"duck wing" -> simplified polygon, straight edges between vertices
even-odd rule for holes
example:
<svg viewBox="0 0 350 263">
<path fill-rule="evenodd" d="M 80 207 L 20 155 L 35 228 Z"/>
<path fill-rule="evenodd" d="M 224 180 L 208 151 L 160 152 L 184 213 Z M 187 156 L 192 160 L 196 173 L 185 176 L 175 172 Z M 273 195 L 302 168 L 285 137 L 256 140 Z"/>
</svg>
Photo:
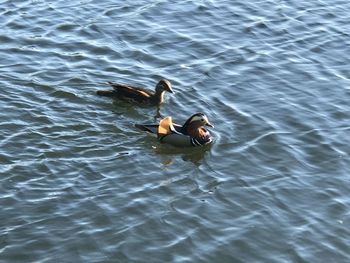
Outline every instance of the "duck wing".
<svg viewBox="0 0 350 263">
<path fill-rule="evenodd" d="M 159 125 L 156 124 L 152 125 L 154 124 L 149 125 L 145 124 L 135 124 L 135 127 L 143 131 L 149 132 L 155 134 L 157 134 L 158 128 Z"/>
<path fill-rule="evenodd" d="M 177 124 L 173 123 L 172 119 L 170 116 L 165 118 L 160 121 L 157 133 L 159 138 L 171 134 L 175 134 L 184 135 L 181 131 L 182 126 Z"/>
<path fill-rule="evenodd" d="M 142 88 L 128 85 L 114 83 L 108 82 L 113 88 L 113 89 L 119 93 L 117 94 L 123 97 L 126 97 L 134 99 L 141 98 L 139 97 L 147 98 L 151 97 L 153 94 L 153 92 Z"/>
<path fill-rule="evenodd" d="M 135 127 L 143 131 L 145 131 L 156 134 L 159 136 L 157 137 L 162 137 L 171 134 L 178 134 L 183 136 L 184 135 L 180 132 L 182 127 L 183 126 L 173 123 L 171 117 L 167 117 L 163 119 L 162 119 L 159 124 L 135 124 Z"/>
</svg>

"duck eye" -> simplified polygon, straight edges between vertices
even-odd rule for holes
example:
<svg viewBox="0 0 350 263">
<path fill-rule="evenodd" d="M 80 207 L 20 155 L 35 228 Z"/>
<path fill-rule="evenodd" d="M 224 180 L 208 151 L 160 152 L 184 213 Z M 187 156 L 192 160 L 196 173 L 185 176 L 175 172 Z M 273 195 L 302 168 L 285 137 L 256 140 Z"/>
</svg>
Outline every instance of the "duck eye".
<svg viewBox="0 0 350 263">
<path fill-rule="evenodd" d="M 204 119 L 202 117 L 201 121 L 204 122 Z"/>
</svg>

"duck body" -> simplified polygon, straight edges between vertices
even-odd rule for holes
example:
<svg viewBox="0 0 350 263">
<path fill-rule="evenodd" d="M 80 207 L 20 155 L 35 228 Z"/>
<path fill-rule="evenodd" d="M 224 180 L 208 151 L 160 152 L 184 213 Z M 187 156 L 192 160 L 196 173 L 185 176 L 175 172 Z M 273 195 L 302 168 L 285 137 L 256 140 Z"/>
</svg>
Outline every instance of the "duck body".
<svg viewBox="0 0 350 263">
<path fill-rule="evenodd" d="M 170 144 L 174 146 L 180 147 L 203 146 L 212 143 L 213 138 L 207 129 L 203 126 L 214 127 L 208 120 L 208 118 L 203 113 L 198 113 L 193 115 L 186 121 L 184 125 L 180 125 L 173 123 L 171 117 L 167 117 L 161 120 L 159 124 L 146 125 L 142 125 L 136 124 L 135 126 L 140 129 L 157 135 L 158 139 L 161 143 L 165 143 Z"/>
<path fill-rule="evenodd" d="M 108 82 L 114 90 L 101 90 L 97 91 L 97 95 L 103 96 L 110 97 L 114 99 L 119 99 L 135 103 L 146 105 L 159 105 L 163 103 L 164 99 L 164 93 L 167 91 L 173 94 L 172 86 L 169 80 L 162 79 L 158 83 L 155 88 L 154 92 L 143 88 L 134 86 L 114 83 Z"/>
</svg>

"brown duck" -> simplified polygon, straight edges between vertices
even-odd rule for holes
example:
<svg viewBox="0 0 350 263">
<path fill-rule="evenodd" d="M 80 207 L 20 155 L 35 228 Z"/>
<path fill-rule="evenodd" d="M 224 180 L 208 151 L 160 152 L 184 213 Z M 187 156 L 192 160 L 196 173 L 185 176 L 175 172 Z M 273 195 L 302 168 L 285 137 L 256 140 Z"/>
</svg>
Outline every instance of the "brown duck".
<svg viewBox="0 0 350 263">
<path fill-rule="evenodd" d="M 125 100 L 130 102 L 134 102 L 147 105 L 158 105 L 164 102 L 164 92 L 167 91 L 173 93 L 171 82 L 165 79 L 161 79 L 158 83 L 155 88 L 155 92 L 142 88 L 133 86 L 108 82 L 113 88 L 113 90 L 101 90 L 97 91 L 97 95 L 109 97 L 116 99 L 120 99 Z"/>
</svg>

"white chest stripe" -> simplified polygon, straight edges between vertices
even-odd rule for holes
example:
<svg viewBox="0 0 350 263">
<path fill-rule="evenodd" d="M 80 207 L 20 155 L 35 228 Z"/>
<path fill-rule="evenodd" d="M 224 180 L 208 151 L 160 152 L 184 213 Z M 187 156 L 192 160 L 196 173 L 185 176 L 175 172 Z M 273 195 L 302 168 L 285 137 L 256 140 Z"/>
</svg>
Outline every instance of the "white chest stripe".
<svg viewBox="0 0 350 263">
<path fill-rule="evenodd" d="M 173 133 L 181 135 L 183 135 L 183 134 L 179 132 L 175 129 L 173 125 L 170 125 L 170 129 Z"/>
</svg>

